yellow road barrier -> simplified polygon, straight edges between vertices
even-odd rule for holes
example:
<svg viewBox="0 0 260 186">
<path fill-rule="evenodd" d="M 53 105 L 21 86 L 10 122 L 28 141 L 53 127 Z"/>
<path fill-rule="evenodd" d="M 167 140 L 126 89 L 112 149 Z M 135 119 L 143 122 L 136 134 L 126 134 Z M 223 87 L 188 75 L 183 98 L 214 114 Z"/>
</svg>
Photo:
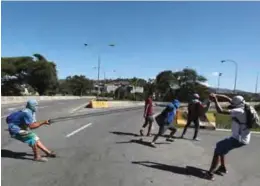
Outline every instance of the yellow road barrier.
<svg viewBox="0 0 260 186">
<path fill-rule="evenodd" d="M 204 128 L 215 129 L 216 125 L 216 118 L 214 114 L 215 113 L 206 113 L 205 116 L 200 118 L 200 127 Z M 177 116 L 173 122 L 173 126 L 174 125 L 178 127 L 184 127 L 187 123 L 187 112 L 179 111 L 178 111 L 176 115 Z M 193 124 L 192 125 L 193 127 Z"/>
<path fill-rule="evenodd" d="M 108 108 L 108 102 L 106 101 L 91 101 L 90 105 L 91 103 L 91 108 Z"/>
</svg>

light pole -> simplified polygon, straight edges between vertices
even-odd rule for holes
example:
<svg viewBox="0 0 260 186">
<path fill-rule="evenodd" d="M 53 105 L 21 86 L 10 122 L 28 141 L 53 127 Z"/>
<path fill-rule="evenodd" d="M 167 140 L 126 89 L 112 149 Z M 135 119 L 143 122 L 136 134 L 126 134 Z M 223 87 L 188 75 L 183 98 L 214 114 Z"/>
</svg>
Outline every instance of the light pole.
<svg viewBox="0 0 260 186">
<path fill-rule="evenodd" d="M 255 88 L 255 94 L 259 93 L 258 92 L 258 85 L 259 73 L 257 73 L 256 83 Z"/>
<path fill-rule="evenodd" d="M 238 70 L 238 66 L 237 62 L 233 60 L 228 59 L 226 60 L 222 60 L 221 63 L 230 62 L 234 64 L 235 64 L 235 77 L 234 88 L 233 92 L 235 93 L 236 89 L 237 77 Z"/>
<path fill-rule="evenodd" d="M 97 65 L 98 73 L 97 71 L 98 75 L 97 83 L 98 87 L 97 96 L 97 101 L 99 97 L 100 88 L 99 85 L 100 73 L 100 69 L 101 61 L 100 52 L 98 55 L 98 67 Z M 108 44 L 107 46 L 112 47 L 116 46 L 113 44 Z M 85 47 L 90 46 L 86 43 L 84 43 L 84 45 Z"/>
<path fill-rule="evenodd" d="M 217 93 L 219 93 L 220 83 L 220 78 L 222 75 L 223 74 L 219 72 L 218 75 L 218 80 L 217 89 Z"/>
</svg>

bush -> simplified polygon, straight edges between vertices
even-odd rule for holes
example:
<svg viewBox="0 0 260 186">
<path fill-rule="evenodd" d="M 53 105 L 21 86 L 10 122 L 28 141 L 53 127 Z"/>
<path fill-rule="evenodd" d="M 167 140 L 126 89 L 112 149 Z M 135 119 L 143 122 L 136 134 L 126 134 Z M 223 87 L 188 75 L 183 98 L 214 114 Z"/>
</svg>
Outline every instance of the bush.
<svg viewBox="0 0 260 186">
<path fill-rule="evenodd" d="M 256 105 L 255 106 L 255 110 L 258 112 L 260 112 L 260 104 Z"/>
</svg>

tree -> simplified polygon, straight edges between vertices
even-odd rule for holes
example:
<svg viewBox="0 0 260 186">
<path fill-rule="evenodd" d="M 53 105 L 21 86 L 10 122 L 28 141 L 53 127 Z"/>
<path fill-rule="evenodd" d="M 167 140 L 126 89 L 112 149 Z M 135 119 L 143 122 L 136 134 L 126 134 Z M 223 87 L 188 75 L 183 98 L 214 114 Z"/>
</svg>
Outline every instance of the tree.
<svg viewBox="0 0 260 186">
<path fill-rule="evenodd" d="M 190 95 L 194 93 L 199 93 L 203 98 L 207 93 L 208 95 L 208 88 L 200 84 L 200 82 L 205 82 L 207 79 L 203 76 L 197 73 L 197 71 L 193 69 L 187 68 L 183 69 L 183 70 L 175 72 L 168 70 L 160 72 L 156 77 L 155 86 L 156 98 L 159 99 L 166 101 L 170 101 L 175 98 L 177 98 L 181 100 L 182 101 L 188 101 Z"/>
<path fill-rule="evenodd" d="M 172 71 L 168 70 L 167 71 L 163 71 L 159 73 L 156 77 L 155 86 L 156 84 L 156 95 L 157 99 L 165 99 L 165 98 L 171 89 L 174 85 L 177 85 L 177 80 Z"/>
<path fill-rule="evenodd" d="M 176 92 L 176 96 L 182 101 L 188 101 L 190 97 L 193 93 L 198 93 L 202 99 L 206 98 L 208 96 L 209 92 L 208 88 L 200 83 L 203 82 L 207 81 L 207 79 L 203 76 L 198 74 L 196 70 L 188 68 L 186 68 L 181 71 L 175 72 L 174 75 L 177 80 L 178 80 L 178 84 L 180 87 Z"/>
<path fill-rule="evenodd" d="M 28 84 L 41 95 L 45 94 L 49 91 L 55 92 L 54 89 L 56 89 L 57 85 L 57 76 L 56 65 L 52 62 L 47 61 L 42 55 L 38 54 L 34 54 L 35 60 L 31 57 L 26 56 L 24 57 L 20 57 L 2 58 L 2 79 L 4 78 L 8 80 L 3 84 L 2 83 L 2 88 L 6 88 L 8 89 L 11 87 L 6 85 L 11 83 L 10 82 L 7 77 L 10 76 L 14 76 L 17 80 L 14 82 L 16 87 L 20 87 L 19 86 Z"/>
<path fill-rule="evenodd" d="M 1 59 L 2 63 L 1 64 L 1 79 L 2 83 L 1 84 L 2 90 L 1 94 L 4 96 L 20 96 L 23 88 L 22 85 L 26 84 L 27 77 L 27 73 L 26 72 L 30 63 L 32 62 L 32 58 L 30 57 L 4 57 L 2 58 Z"/>
<path fill-rule="evenodd" d="M 41 61 L 36 61 L 33 66 L 29 67 L 29 74 L 28 83 L 40 94 L 38 95 L 43 95 L 47 93 L 48 90 L 54 90 L 57 86 L 58 81 L 57 79 L 57 75 L 56 66 L 55 64 L 51 62 Z"/>
<path fill-rule="evenodd" d="M 65 81 L 63 85 L 64 88 L 68 90 L 68 92 L 70 92 L 74 95 L 81 96 L 85 94 L 87 94 L 93 89 L 94 85 L 93 81 L 92 81 L 84 76 L 84 75 L 77 75 L 73 76 L 68 76 Z"/>
</svg>

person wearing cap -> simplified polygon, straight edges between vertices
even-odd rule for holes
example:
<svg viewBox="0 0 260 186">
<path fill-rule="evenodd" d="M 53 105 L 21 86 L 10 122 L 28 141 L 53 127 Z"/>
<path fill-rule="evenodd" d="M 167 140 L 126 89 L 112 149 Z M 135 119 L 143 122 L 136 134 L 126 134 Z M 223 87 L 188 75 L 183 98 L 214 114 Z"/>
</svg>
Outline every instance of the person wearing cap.
<svg viewBox="0 0 260 186">
<path fill-rule="evenodd" d="M 188 107 L 187 123 L 184 128 L 183 132 L 181 136 L 181 138 L 184 138 L 184 134 L 185 135 L 188 128 L 191 124 L 193 121 L 195 130 L 194 133 L 193 140 L 194 140 L 198 141 L 199 139 L 197 138 L 200 126 L 200 122 L 199 118 L 204 112 L 204 111 L 208 109 L 210 105 L 210 101 L 208 101 L 206 105 L 202 104 L 200 100 L 199 101 L 200 97 L 198 94 L 193 94 L 193 98 L 189 104 Z"/>
<path fill-rule="evenodd" d="M 26 143 L 32 148 L 34 155 L 34 160 L 43 162 L 47 161 L 47 159 L 41 156 L 39 152 L 39 149 L 43 151 L 46 155 L 48 157 L 56 157 L 56 154 L 52 151 L 48 150 L 41 142 L 39 138 L 34 132 L 30 131 L 30 129 L 35 129 L 41 126 L 45 125 L 49 125 L 49 121 L 47 120 L 42 122 L 36 121 L 36 117 L 35 112 L 36 114 L 38 104 L 36 100 L 29 100 L 26 105 L 26 108 L 22 110 L 11 113 L 6 119 L 6 123 L 8 124 L 8 130 L 11 137 L 24 143 Z"/>
<path fill-rule="evenodd" d="M 232 150 L 246 145 L 250 143 L 251 134 L 250 129 L 247 128 L 246 123 L 246 114 L 244 109 L 245 105 L 245 101 L 243 97 L 241 96 L 234 96 L 232 99 L 227 96 L 223 95 L 211 94 L 210 99 L 215 103 L 217 112 L 222 114 L 229 115 L 230 115 L 232 119 L 232 123 L 231 128 L 232 133 L 231 137 L 229 137 L 218 142 L 217 142 L 212 161 L 211 166 L 209 170 L 206 175 L 207 179 L 214 180 L 214 173 L 222 174 L 226 174 L 228 172 L 227 171 L 225 163 L 225 156 L 228 152 Z M 231 103 L 228 109 L 229 110 L 225 110 L 219 105 L 218 101 L 218 97 L 225 101 Z M 220 166 L 218 168 L 218 166 L 220 162 Z"/>
<path fill-rule="evenodd" d="M 143 115 L 145 119 L 145 121 L 140 131 L 140 135 L 143 136 L 143 131 L 148 125 L 148 129 L 147 136 L 151 136 L 151 132 L 152 124 L 154 120 L 153 115 L 153 105 L 152 100 L 153 96 L 151 93 L 146 100 L 145 103 L 144 115 Z"/>
<path fill-rule="evenodd" d="M 176 98 L 172 103 L 168 104 L 164 110 L 156 117 L 156 122 L 158 123 L 159 127 L 158 135 L 157 133 L 151 143 L 151 145 L 155 146 L 155 143 L 159 137 L 160 136 L 161 136 L 169 129 L 171 132 L 169 136 L 166 140 L 169 141 L 174 141 L 173 138 L 174 134 L 176 133 L 177 129 L 178 128 L 174 127 L 173 122 L 174 119 L 177 111 L 180 106 L 180 103 Z"/>
</svg>

